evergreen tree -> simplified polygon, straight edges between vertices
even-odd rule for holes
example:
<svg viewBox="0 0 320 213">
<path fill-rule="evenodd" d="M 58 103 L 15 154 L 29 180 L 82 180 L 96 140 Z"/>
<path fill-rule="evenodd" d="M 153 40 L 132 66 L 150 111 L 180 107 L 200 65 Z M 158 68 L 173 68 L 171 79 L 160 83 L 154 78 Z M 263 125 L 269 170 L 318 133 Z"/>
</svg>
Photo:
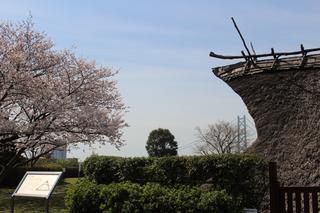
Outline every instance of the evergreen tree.
<svg viewBox="0 0 320 213">
<path fill-rule="evenodd" d="M 146 149 L 150 157 L 155 157 L 172 156 L 176 156 L 178 147 L 177 142 L 174 140 L 175 138 L 168 129 L 164 129 L 160 128 L 159 129 L 153 130 L 149 135 L 146 146 Z"/>
</svg>

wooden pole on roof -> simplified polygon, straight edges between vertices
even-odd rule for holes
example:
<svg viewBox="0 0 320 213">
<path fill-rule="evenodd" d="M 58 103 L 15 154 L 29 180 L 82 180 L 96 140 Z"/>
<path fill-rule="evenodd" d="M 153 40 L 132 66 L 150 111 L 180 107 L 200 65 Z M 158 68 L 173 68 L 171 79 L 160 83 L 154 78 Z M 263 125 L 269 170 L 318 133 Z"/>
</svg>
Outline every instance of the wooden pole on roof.
<svg viewBox="0 0 320 213">
<path fill-rule="evenodd" d="M 249 58 L 250 59 L 253 64 L 254 62 L 248 47 L 247 46 L 245 41 L 235 21 L 233 17 L 231 17 L 231 19 L 239 35 L 246 50 L 248 54 Z"/>
</svg>

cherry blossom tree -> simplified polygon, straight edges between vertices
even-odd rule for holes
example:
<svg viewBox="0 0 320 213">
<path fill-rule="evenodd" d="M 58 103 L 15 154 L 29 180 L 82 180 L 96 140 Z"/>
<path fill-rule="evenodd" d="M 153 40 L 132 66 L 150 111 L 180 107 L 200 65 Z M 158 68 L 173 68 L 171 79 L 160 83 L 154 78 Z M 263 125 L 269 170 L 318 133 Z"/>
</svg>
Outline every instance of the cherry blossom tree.
<svg viewBox="0 0 320 213">
<path fill-rule="evenodd" d="M 116 82 L 113 78 L 116 72 L 107 67 L 98 67 L 94 62 L 79 58 L 69 50 L 59 51 L 55 50 L 53 42 L 44 34 L 36 31 L 32 21 L 29 19 L 18 24 L 6 23 L 0 24 L 0 148 L 10 147 L 10 150 L 15 150 L 15 154 L 9 159 L 0 162 L 0 182 L 7 174 L 9 170 L 24 163 L 35 160 L 60 147 L 72 144 L 84 143 L 91 144 L 96 142 L 113 144 L 118 148 L 123 144 L 122 131 L 126 124 L 123 118 L 126 108 L 116 87 Z M 17 160 L 24 156 L 26 160 L 22 162 Z"/>
</svg>

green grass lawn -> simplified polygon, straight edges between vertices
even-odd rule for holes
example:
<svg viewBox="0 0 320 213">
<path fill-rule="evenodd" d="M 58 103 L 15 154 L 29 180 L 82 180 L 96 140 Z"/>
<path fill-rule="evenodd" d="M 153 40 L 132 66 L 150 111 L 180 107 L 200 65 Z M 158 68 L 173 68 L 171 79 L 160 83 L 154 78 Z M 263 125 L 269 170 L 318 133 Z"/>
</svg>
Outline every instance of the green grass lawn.
<svg viewBox="0 0 320 213">
<path fill-rule="evenodd" d="M 64 201 L 66 190 L 70 184 L 74 184 L 77 180 L 77 178 L 67 178 L 62 181 L 55 189 L 50 200 L 49 209 L 49 213 L 62 213 L 67 212 L 65 208 Z M 32 213 L 45 212 L 45 199 L 29 198 L 25 198 L 15 197 L 15 213 Z M 16 188 L 0 188 L 0 213 L 10 213 L 10 199 L 11 195 Z"/>
</svg>

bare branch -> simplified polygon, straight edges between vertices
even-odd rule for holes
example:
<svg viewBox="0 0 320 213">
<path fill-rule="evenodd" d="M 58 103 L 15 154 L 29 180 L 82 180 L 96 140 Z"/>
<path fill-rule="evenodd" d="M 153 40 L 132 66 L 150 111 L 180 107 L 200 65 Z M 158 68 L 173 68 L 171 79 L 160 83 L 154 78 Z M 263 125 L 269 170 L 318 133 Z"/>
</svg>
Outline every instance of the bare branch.
<svg viewBox="0 0 320 213">
<path fill-rule="evenodd" d="M 206 154 L 219 153 L 217 154 L 234 152 L 235 150 L 235 145 L 237 142 L 237 128 L 230 123 L 231 122 L 220 121 L 220 122 L 213 124 L 208 125 L 208 129 L 202 130 L 198 127 L 196 128 L 198 141 L 200 143 L 197 149 L 200 153 L 206 155 Z"/>
</svg>

